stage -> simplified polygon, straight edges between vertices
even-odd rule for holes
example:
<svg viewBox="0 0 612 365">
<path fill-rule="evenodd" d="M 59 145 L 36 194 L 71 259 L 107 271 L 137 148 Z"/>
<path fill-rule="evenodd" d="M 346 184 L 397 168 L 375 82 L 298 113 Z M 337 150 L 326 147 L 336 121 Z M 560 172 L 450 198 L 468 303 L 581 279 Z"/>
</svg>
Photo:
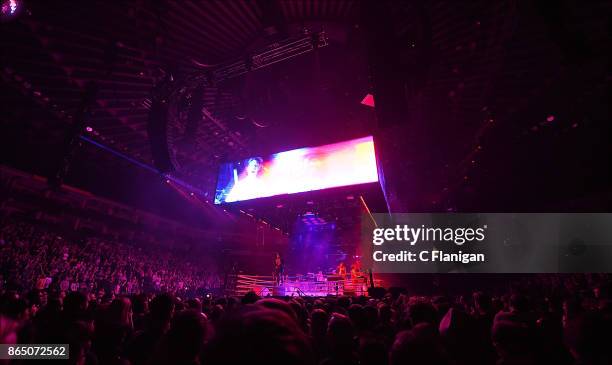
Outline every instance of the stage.
<svg viewBox="0 0 612 365">
<path fill-rule="evenodd" d="M 344 278 L 334 275 L 314 275 L 286 276 L 283 282 L 277 286 L 272 276 L 264 276 L 240 274 L 228 277 L 228 282 L 231 283 L 227 288 L 227 294 L 238 296 L 242 296 L 251 290 L 260 296 L 313 296 L 341 296 L 345 295 L 350 296 L 368 296 L 368 289 L 371 285 L 370 281 L 367 277 L 363 276 L 355 278 Z M 382 285 L 380 280 L 374 279 L 374 286 L 378 287 Z"/>
</svg>

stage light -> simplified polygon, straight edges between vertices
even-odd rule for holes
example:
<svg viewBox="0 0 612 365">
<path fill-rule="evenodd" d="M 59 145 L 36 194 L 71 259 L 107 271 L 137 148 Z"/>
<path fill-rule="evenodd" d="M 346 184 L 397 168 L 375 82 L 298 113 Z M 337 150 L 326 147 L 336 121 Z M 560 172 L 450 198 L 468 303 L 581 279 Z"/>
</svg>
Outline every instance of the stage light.
<svg viewBox="0 0 612 365">
<path fill-rule="evenodd" d="M 88 126 L 84 129 L 89 133 L 93 132 L 93 128 L 89 126 Z"/>
<path fill-rule="evenodd" d="M 361 104 L 371 107 L 375 107 L 375 103 L 373 95 L 368 93 L 363 99 L 362 98 Z"/>
<path fill-rule="evenodd" d="M 549 122 L 553 122 L 555 120 L 555 116 L 553 115 L 548 115 L 546 119 Z"/>
<path fill-rule="evenodd" d="M 0 4 L 0 19 L 3 21 L 8 21 L 18 16 L 22 9 L 22 2 L 19 0 L 3 0 Z"/>
</svg>

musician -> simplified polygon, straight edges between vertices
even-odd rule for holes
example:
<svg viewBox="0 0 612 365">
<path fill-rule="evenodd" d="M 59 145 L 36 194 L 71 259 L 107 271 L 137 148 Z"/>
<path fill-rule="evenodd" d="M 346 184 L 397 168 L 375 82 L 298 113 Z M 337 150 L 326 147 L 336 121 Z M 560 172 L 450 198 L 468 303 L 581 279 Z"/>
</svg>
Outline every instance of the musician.
<svg viewBox="0 0 612 365">
<path fill-rule="evenodd" d="M 346 276 L 347 270 L 346 272 L 346 267 L 344 263 L 345 262 L 340 262 L 336 270 L 338 275 L 344 277 Z"/>
<path fill-rule="evenodd" d="M 266 196 L 266 189 L 267 185 L 262 181 L 261 177 L 263 170 L 263 159 L 259 157 L 255 157 L 247 160 L 246 166 L 239 177 L 237 169 L 234 169 L 234 178 L 233 185 L 225 198 L 225 202 L 232 202 L 251 199 L 262 196 Z"/>
<path fill-rule="evenodd" d="M 351 278 L 353 282 L 357 282 L 358 277 L 362 277 L 361 266 L 361 262 L 358 260 L 357 260 L 352 263 L 350 272 Z"/>
<path fill-rule="evenodd" d="M 284 264 L 282 258 L 278 252 L 275 255 L 274 262 L 273 279 L 274 281 L 277 286 L 281 284 L 283 280 L 284 272 Z"/>
</svg>

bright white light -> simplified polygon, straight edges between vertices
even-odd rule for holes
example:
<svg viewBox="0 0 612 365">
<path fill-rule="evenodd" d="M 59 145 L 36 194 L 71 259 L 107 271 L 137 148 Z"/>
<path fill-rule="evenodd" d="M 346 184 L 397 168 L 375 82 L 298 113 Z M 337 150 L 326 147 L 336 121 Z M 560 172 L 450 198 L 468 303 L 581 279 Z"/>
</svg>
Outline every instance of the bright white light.
<svg viewBox="0 0 612 365">
<path fill-rule="evenodd" d="M 279 153 L 264 159 L 258 158 L 249 159 L 240 163 L 225 164 L 221 168 L 215 200 L 216 204 L 239 201 L 285 194 L 289 194 L 359 184 L 377 182 L 378 178 L 373 138 L 369 136 L 363 138 L 311 148 L 303 148 Z"/>
</svg>

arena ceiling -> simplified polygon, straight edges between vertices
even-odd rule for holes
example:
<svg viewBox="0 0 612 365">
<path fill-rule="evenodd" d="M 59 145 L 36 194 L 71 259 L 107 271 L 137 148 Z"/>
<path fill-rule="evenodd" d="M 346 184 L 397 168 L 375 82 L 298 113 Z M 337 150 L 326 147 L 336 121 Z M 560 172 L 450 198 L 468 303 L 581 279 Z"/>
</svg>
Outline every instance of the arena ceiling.
<svg viewBox="0 0 612 365">
<path fill-rule="evenodd" d="M 492 184 L 517 185 L 515 180 L 506 178 L 504 166 L 521 167 L 524 174 L 539 175 L 541 165 L 550 166 L 544 185 L 556 180 L 555 172 L 563 167 L 558 163 L 546 164 L 551 152 L 534 152 L 540 147 L 568 152 L 558 144 L 582 141 L 571 148 L 585 148 L 589 137 L 601 134 L 597 123 L 610 114 L 600 106 L 610 79 L 608 43 L 610 4 L 605 2 L 583 6 L 577 1 L 550 2 L 492 1 L 469 2 L 385 1 L 377 3 L 386 10 L 375 20 L 389 23 L 388 37 L 380 41 L 384 47 L 392 47 L 403 72 L 397 75 L 404 83 L 406 107 L 405 121 L 376 120 L 373 110 L 358 103 L 377 86 L 370 74 L 371 51 L 364 19 L 367 1 L 337 0 L 168 1 L 161 0 L 113 2 L 23 1 L 24 11 L 18 18 L 0 24 L 2 95 L 3 159 L 15 166 L 45 174 L 63 141 L 67 125 L 73 123 L 87 81 L 95 81 L 100 91 L 85 124 L 93 129 L 92 138 L 145 163 L 153 164 L 147 132 L 147 102 L 156 83 L 164 74 L 207 67 L 243 56 L 270 43 L 303 32 L 325 30 L 331 43 L 319 56 L 304 56 L 226 85 L 205 90 L 204 103 L 231 132 L 242 132 L 247 148 L 238 151 L 214 125 L 196 151 L 185 156 L 194 183 L 209 189 L 214 182 L 215 165 L 224 159 L 337 141 L 367 134 L 378 135 L 387 168 L 391 198 L 398 208 L 443 209 L 472 202 L 474 190 L 495 194 Z M 67 180 L 95 192 L 101 180 L 127 169 L 124 161 L 88 145 L 80 153 Z M 573 158 L 567 153 L 572 170 L 584 165 L 585 153 Z M 253 122 L 246 133 L 235 119 Z M 528 159 L 540 155 L 535 164 L 523 165 L 517 160 Z M 594 189 L 604 188 L 599 179 Z M 313 68 L 319 77 L 311 79 Z"/>
</svg>

